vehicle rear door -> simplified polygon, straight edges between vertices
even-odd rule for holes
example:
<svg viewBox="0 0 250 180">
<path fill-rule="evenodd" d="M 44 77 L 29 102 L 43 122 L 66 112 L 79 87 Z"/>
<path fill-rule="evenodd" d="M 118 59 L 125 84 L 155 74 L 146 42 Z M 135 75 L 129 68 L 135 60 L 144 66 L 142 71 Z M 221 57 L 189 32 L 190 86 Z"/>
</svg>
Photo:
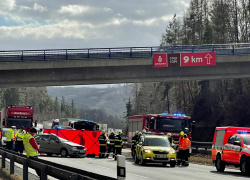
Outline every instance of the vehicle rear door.
<svg viewBox="0 0 250 180">
<path fill-rule="evenodd" d="M 224 145 L 224 149 L 223 153 L 224 157 L 224 161 L 228 162 L 232 162 L 231 163 L 234 161 L 235 155 L 234 148 L 236 147 L 232 144 L 234 144 L 235 138 L 236 136 L 234 135 L 232 136 L 230 136 L 227 143 Z"/>
</svg>

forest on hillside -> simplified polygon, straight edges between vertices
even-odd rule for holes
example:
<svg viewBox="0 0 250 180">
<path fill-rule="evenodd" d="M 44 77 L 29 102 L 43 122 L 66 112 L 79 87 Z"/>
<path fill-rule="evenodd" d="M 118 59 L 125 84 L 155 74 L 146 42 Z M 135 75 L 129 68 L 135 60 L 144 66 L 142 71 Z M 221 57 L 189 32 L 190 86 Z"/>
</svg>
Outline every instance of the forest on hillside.
<svg viewBox="0 0 250 180">
<path fill-rule="evenodd" d="M 196 121 L 196 128 L 193 134 L 193 139 L 199 141 L 212 141 L 214 130 L 216 126 L 238 126 L 249 127 L 250 123 L 248 120 L 250 113 L 249 106 L 250 108 L 250 79 L 221 79 L 221 80 L 189 81 L 168 82 L 146 83 L 136 84 L 132 85 L 133 99 L 131 99 L 132 111 L 129 115 L 153 113 L 163 113 L 161 112 L 173 113 L 176 111 L 181 111 L 192 117 L 193 120 Z M 175 14 L 166 29 L 162 36 L 161 42 L 160 46 L 177 45 L 217 44 L 234 43 L 249 43 L 250 37 L 250 1 L 242 0 L 191 0 L 190 4 L 182 17 L 179 17 Z"/>
<path fill-rule="evenodd" d="M 68 96 L 66 100 L 67 93 L 58 93 L 58 88 L 53 99 L 51 96 L 50 96 L 46 87 L 29 87 L 25 88 L 4 88 L 0 89 L 0 109 L 8 105 L 26 105 L 34 107 L 34 119 L 37 119 L 41 123 L 45 120 L 49 120 L 61 118 L 76 118 L 92 120 L 99 123 L 108 123 L 108 127 L 116 128 L 120 129 L 124 127 L 125 123 L 123 116 L 123 111 L 122 113 L 112 114 L 108 113 L 107 109 L 103 108 L 104 107 L 98 105 L 98 101 L 96 98 L 94 104 L 96 105 L 93 107 L 85 106 L 78 108 L 72 96 Z M 111 95 L 119 92 L 122 93 L 121 88 L 117 89 L 112 89 L 110 86 L 109 89 L 101 89 L 94 88 L 90 91 L 94 91 L 93 95 L 97 96 L 103 96 L 107 99 L 106 103 L 110 103 L 115 104 L 115 100 Z M 82 102 L 78 100 L 80 99 L 86 103 L 87 95 L 92 93 L 87 91 L 84 97 L 75 92 L 73 92 L 77 99 L 77 102 Z M 103 93 L 101 95 L 95 92 Z M 66 89 L 60 88 L 61 91 Z M 56 96 L 58 95 L 63 95 L 60 97 Z M 124 110 L 126 105 L 123 105 Z M 70 88 L 72 94 L 72 88 L 74 87 Z M 81 91 L 84 89 L 77 89 Z M 82 91 L 80 94 L 84 94 Z M 107 92 L 111 92 L 110 94 Z M 118 104 L 122 102 L 116 103 Z"/>
<path fill-rule="evenodd" d="M 47 89 L 46 87 L 29 87 L 25 88 L 4 88 L 0 89 L 0 107 L 2 108 L 6 106 L 7 105 L 25 105 L 32 106 L 34 109 L 34 119 L 38 119 L 38 122 L 42 122 L 44 120 L 51 120 L 57 118 L 69 117 L 78 118 L 78 113 L 74 102 L 72 99 L 70 102 L 66 102 L 65 98 L 63 97 L 62 96 L 60 103 L 57 97 L 56 96 L 53 100 L 48 94 Z"/>
</svg>

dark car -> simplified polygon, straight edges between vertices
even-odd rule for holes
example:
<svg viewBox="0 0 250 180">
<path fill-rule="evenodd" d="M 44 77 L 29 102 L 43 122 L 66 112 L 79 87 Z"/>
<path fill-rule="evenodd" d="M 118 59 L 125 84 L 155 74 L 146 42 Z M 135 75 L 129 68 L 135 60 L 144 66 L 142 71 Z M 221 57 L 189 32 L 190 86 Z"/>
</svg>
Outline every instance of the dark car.
<svg viewBox="0 0 250 180">
<path fill-rule="evenodd" d="M 34 137 L 36 141 L 40 146 L 39 152 L 44 153 L 45 153 L 49 156 L 51 156 L 54 154 L 59 154 L 63 157 L 67 157 L 68 155 L 72 157 L 75 156 L 85 156 L 87 149 L 83 146 L 69 141 L 61 138 L 54 134 L 49 134 L 45 133 L 43 134 L 39 134 Z"/>
</svg>

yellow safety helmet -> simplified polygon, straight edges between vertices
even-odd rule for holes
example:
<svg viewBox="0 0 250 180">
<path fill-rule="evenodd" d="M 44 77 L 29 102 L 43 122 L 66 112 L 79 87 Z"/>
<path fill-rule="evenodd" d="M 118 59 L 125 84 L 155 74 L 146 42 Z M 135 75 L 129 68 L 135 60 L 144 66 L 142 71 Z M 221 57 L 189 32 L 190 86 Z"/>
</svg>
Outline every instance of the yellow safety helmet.
<svg viewBox="0 0 250 180">
<path fill-rule="evenodd" d="M 184 135 L 184 132 L 182 131 L 181 130 L 180 135 Z"/>
<path fill-rule="evenodd" d="M 171 133 L 167 133 L 167 136 L 170 137 L 173 135 Z"/>
<path fill-rule="evenodd" d="M 135 131 L 135 134 L 138 135 L 139 131 Z"/>
<path fill-rule="evenodd" d="M 145 133 L 146 131 L 147 130 L 143 129 L 142 133 Z"/>
</svg>

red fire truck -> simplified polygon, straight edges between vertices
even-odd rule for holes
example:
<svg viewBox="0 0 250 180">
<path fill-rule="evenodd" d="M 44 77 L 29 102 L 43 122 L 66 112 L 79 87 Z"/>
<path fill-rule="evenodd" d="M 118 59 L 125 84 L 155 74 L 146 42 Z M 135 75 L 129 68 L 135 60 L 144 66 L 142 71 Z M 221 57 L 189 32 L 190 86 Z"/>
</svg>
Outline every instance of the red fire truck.
<svg viewBox="0 0 250 180">
<path fill-rule="evenodd" d="M 178 144 L 180 133 L 182 131 L 186 134 L 187 134 L 189 139 L 191 140 L 191 134 L 194 123 L 194 121 L 191 121 L 191 117 L 187 116 L 186 115 L 182 113 L 178 113 L 172 114 L 163 113 L 161 114 L 154 114 L 140 115 L 132 116 L 129 118 L 128 135 L 128 143 L 132 143 L 132 138 L 135 134 L 135 131 L 140 131 L 140 132 L 145 129 L 148 133 L 149 130 L 151 132 L 162 133 L 166 134 L 170 132 L 172 135 L 175 144 Z"/>
<path fill-rule="evenodd" d="M 33 109 L 31 106 L 23 105 L 8 105 L 2 109 L 1 118 L 1 124 L 3 128 L 9 128 L 12 126 L 16 126 L 16 128 L 20 128 L 22 125 L 26 131 L 29 131 L 33 126 Z"/>
<path fill-rule="evenodd" d="M 215 130 L 212 148 L 211 158 L 215 164 L 217 171 L 222 172 L 225 170 L 225 166 L 228 165 L 232 165 L 236 167 L 240 167 L 241 173 L 245 175 L 246 175 L 250 174 L 250 128 L 242 127 L 217 127 Z"/>
</svg>

